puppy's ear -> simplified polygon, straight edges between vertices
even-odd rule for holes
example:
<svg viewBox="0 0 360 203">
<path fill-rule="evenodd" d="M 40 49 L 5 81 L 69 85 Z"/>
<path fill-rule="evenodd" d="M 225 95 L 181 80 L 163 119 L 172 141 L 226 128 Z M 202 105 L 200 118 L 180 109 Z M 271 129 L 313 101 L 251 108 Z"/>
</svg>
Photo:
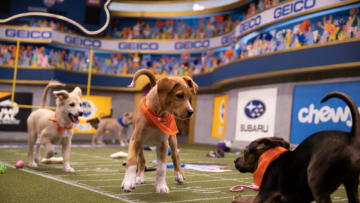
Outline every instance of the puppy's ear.
<svg viewBox="0 0 360 203">
<path fill-rule="evenodd" d="M 286 141 L 282 138 L 278 137 L 270 137 L 269 139 L 273 145 L 278 146 L 285 147 L 283 148 L 290 149 L 290 143 Z"/>
<path fill-rule="evenodd" d="M 61 90 L 59 91 L 54 91 L 54 95 L 61 100 L 64 100 L 68 98 L 69 97 L 69 93 L 65 90 Z"/>
<path fill-rule="evenodd" d="M 257 141 L 258 145 L 256 147 L 257 150 L 265 150 L 279 146 L 283 147 L 287 149 L 291 148 L 290 147 L 290 144 L 288 142 L 281 138 L 277 137 L 268 137 L 266 138 L 262 138 L 258 140 Z"/>
<path fill-rule="evenodd" d="M 80 88 L 79 87 L 75 87 L 73 91 L 71 92 L 80 97 L 82 96 L 82 92 Z"/>
<path fill-rule="evenodd" d="M 189 87 L 191 88 L 192 92 L 194 95 L 197 94 L 198 89 L 198 85 L 188 76 L 183 76 L 183 78 Z"/>
<path fill-rule="evenodd" d="M 160 104 L 163 109 L 167 107 L 168 106 L 167 104 L 168 100 L 167 98 L 170 92 L 178 85 L 175 81 L 170 79 L 166 77 L 161 79 L 157 82 L 157 90 L 159 98 L 159 100 Z"/>
</svg>

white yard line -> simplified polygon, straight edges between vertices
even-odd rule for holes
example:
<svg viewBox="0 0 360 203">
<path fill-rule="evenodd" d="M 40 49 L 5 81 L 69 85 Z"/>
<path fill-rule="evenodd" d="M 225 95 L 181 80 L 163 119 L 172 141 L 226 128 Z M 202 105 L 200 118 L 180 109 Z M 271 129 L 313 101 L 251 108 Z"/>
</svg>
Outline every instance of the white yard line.
<svg viewBox="0 0 360 203">
<path fill-rule="evenodd" d="M 180 189 L 170 189 L 170 193 L 181 192 L 189 191 L 192 192 L 196 191 L 205 193 L 207 192 L 211 192 L 211 193 L 218 192 L 222 192 L 220 191 L 216 191 L 214 190 L 226 188 L 230 188 L 232 186 L 225 186 L 219 187 L 207 188 L 191 187 L 192 186 Z M 154 192 L 132 192 L 128 194 L 119 194 L 119 196 L 125 196 L 130 194 L 131 195 L 138 195 L 153 194 L 157 194 Z"/>
<path fill-rule="evenodd" d="M 185 184 L 198 183 L 213 182 L 217 182 L 220 180 L 218 179 L 214 180 L 207 180 L 191 181 L 185 181 L 184 185 Z M 147 186 L 156 184 L 155 183 L 155 181 L 148 181 L 147 180 L 148 184 L 144 184 L 136 185 L 136 187 L 143 186 Z M 97 187 L 104 188 L 110 188 L 119 187 L 119 185 L 110 185 L 108 186 L 99 186 Z M 240 179 L 221 179 L 223 180 L 230 181 L 234 181 L 243 182 L 245 179 L 244 180 Z"/>
<path fill-rule="evenodd" d="M 20 170 L 25 172 L 43 177 L 49 179 L 59 182 L 76 187 L 90 191 L 94 192 L 101 195 L 116 199 L 129 203 L 133 202 L 134 201 L 124 198 L 122 198 L 118 196 L 101 191 L 85 185 L 73 183 L 74 182 L 69 181 L 59 178 L 44 174 L 43 173 L 27 169 L 23 168 L 25 169 L 20 169 Z M 7 163 L 5 163 L 7 167 L 14 168 L 16 168 L 12 165 Z"/>
</svg>

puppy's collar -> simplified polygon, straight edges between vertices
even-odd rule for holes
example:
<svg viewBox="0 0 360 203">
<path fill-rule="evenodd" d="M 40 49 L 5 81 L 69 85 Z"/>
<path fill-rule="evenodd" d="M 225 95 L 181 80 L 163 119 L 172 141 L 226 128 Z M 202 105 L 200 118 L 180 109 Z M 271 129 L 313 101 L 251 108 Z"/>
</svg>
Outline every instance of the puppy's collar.
<svg viewBox="0 0 360 203">
<path fill-rule="evenodd" d="M 119 117 L 117 120 L 120 125 L 125 128 L 127 128 L 129 125 L 124 124 L 122 118 L 123 117 Z"/>
<path fill-rule="evenodd" d="M 63 127 L 57 122 L 56 117 L 56 112 L 54 115 L 54 119 L 52 119 L 50 118 L 49 120 L 56 123 L 57 125 L 57 130 L 61 137 L 63 134 L 63 129 L 67 129 L 69 130 L 73 128 L 73 126 L 71 123 L 69 126 L 65 126 Z"/>
<path fill-rule="evenodd" d="M 278 146 L 274 148 L 272 148 L 266 151 L 259 157 L 258 164 L 257 168 L 253 174 L 253 178 L 254 184 L 260 187 L 261 185 L 262 180 L 267 168 L 270 164 L 272 162 L 278 158 L 279 156 L 285 152 L 289 151 L 288 150 L 282 147 Z"/>
<path fill-rule="evenodd" d="M 142 113 L 150 123 L 159 129 L 164 133 L 168 135 L 175 135 L 179 132 L 178 131 L 176 124 L 174 115 L 170 114 L 167 114 L 167 116 L 162 117 L 158 115 L 146 105 L 146 96 L 142 98 L 141 105 L 141 111 Z"/>
</svg>

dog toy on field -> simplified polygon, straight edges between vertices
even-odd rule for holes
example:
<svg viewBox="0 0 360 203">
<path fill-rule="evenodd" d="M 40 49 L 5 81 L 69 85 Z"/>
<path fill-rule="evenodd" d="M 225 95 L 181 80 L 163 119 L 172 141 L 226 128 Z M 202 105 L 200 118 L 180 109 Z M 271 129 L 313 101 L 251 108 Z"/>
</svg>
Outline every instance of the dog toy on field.
<svg viewBox="0 0 360 203">
<path fill-rule="evenodd" d="M 23 168 L 24 164 L 24 161 L 22 160 L 18 160 L 15 165 L 16 169 Z"/>
<path fill-rule="evenodd" d="M 0 174 L 4 174 L 5 173 L 7 168 L 5 164 L 3 163 L 1 163 L 0 166 Z"/>
<path fill-rule="evenodd" d="M 121 152 L 117 152 L 110 155 L 110 157 L 114 159 L 121 158 L 127 158 L 128 154 L 124 152 L 120 151 Z"/>
<path fill-rule="evenodd" d="M 230 188 L 230 192 L 239 192 L 245 189 L 245 188 L 255 190 L 253 191 L 257 191 L 259 190 L 259 186 L 258 186 L 254 184 L 250 185 L 236 185 Z"/>
<path fill-rule="evenodd" d="M 43 158 L 41 161 L 41 163 L 48 164 L 58 164 L 63 163 L 63 158 L 61 157 L 52 157 L 50 158 Z"/>
</svg>

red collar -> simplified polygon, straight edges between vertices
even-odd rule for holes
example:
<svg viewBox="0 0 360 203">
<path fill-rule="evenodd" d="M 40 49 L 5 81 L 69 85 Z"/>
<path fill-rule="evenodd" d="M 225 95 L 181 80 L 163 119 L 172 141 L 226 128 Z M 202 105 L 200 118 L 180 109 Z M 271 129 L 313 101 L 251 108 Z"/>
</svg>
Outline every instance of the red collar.
<svg viewBox="0 0 360 203">
<path fill-rule="evenodd" d="M 66 129 L 68 129 L 69 130 L 73 128 L 73 125 L 71 124 L 68 126 L 63 127 L 57 122 L 56 117 L 56 112 L 54 115 L 54 119 L 52 119 L 50 118 L 49 120 L 56 123 L 57 125 L 57 130 L 61 137 L 63 134 L 63 128 Z"/>
<path fill-rule="evenodd" d="M 168 135 L 176 135 L 178 132 L 174 115 L 170 114 L 165 115 L 167 116 L 162 117 L 158 115 L 146 105 L 146 96 L 142 98 L 141 105 L 141 111 L 142 113 L 150 123 L 159 129 L 164 133 Z"/>
<path fill-rule="evenodd" d="M 262 180 L 267 168 L 270 164 L 271 162 L 275 160 L 283 153 L 288 151 L 288 150 L 282 147 L 278 146 L 274 148 L 272 148 L 266 151 L 259 157 L 258 164 L 257 168 L 253 174 L 253 178 L 254 184 L 260 187 L 261 185 Z"/>
</svg>

